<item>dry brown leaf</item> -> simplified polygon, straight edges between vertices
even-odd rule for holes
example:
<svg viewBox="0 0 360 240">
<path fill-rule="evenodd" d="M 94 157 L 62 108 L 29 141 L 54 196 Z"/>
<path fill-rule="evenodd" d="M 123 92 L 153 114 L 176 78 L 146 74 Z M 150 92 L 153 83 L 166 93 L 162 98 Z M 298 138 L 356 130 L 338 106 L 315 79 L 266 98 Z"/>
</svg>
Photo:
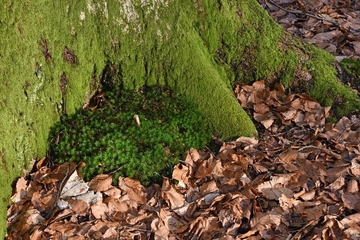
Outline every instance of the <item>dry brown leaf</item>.
<svg viewBox="0 0 360 240">
<path fill-rule="evenodd" d="M 161 194 L 162 197 L 167 203 L 171 210 L 172 209 L 173 209 L 181 207 L 185 205 L 185 200 L 183 194 L 179 193 L 174 186 L 170 183 L 169 179 L 164 179 L 162 187 Z"/>
<path fill-rule="evenodd" d="M 55 204 L 57 194 L 58 193 L 53 190 L 49 191 L 46 193 L 34 192 L 34 194 L 32 196 L 31 201 L 34 207 L 41 212 L 48 212 Z"/>
<path fill-rule="evenodd" d="M 212 216 L 208 217 L 199 217 L 194 221 L 191 224 L 188 231 L 192 233 L 187 237 L 192 238 L 211 239 L 214 235 L 215 234 L 221 232 L 218 222 L 219 221 L 217 217 Z"/>
<path fill-rule="evenodd" d="M 351 227 L 355 227 L 359 229 L 360 231 L 360 226 L 358 224 L 360 221 L 360 213 L 354 213 L 356 214 L 352 214 L 346 217 L 341 220 L 341 224 L 342 224 L 347 228 Z"/>
<path fill-rule="evenodd" d="M 189 225 L 189 223 L 183 220 L 176 214 L 172 212 L 170 212 L 163 208 L 161 208 L 160 212 L 160 216 L 166 228 L 171 232 L 177 233 L 181 233 L 188 229 Z"/>
<path fill-rule="evenodd" d="M 292 120 L 295 116 L 297 114 L 297 110 L 293 109 L 289 109 L 289 110 L 282 112 L 281 113 L 281 114 L 283 117 L 285 121 Z"/>
<path fill-rule="evenodd" d="M 268 112 L 264 114 L 254 113 L 254 119 L 259 122 L 267 129 L 269 129 L 272 125 L 274 123 L 274 119 L 277 119 L 272 112 Z"/>
<path fill-rule="evenodd" d="M 174 168 L 172 175 L 172 178 L 177 180 L 178 181 L 178 185 L 184 188 L 186 188 L 187 185 L 189 185 L 188 181 L 189 169 L 188 167 L 181 164 L 177 164 Z"/>
<path fill-rule="evenodd" d="M 296 206 L 296 210 L 300 215 L 301 213 L 303 214 L 303 218 L 307 220 L 308 221 L 317 220 L 321 218 L 324 214 L 326 211 L 326 205 L 324 204 L 315 203 L 314 205 L 312 204 L 306 204 L 302 203 Z"/>
<path fill-rule="evenodd" d="M 306 192 L 304 193 L 299 196 L 302 200 L 306 201 L 310 201 L 314 199 L 316 194 L 316 191 L 314 190 L 310 190 L 312 191 Z"/>
<path fill-rule="evenodd" d="M 178 184 L 174 184 L 166 177 L 162 186 L 154 184 L 145 189 L 137 180 L 126 178 L 119 178 L 119 187 L 110 185 L 111 177 L 107 175 L 99 175 L 88 183 L 93 190 L 88 190 L 86 185 L 76 173 L 76 165 L 67 163 L 59 165 L 50 162 L 46 159 L 41 160 L 26 179 L 19 179 L 16 193 L 12 198 L 16 201 L 8 208 L 8 239 L 18 239 L 17 236 L 35 239 L 78 239 L 151 239 L 188 239 L 193 237 L 209 239 L 285 239 L 296 231 L 292 239 L 300 239 L 306 235 L 310 239 L 322 238 L 332 239 L 336 236 L 355 238 L 360 235 L 356 212 L 360 211 L 358 177 L 360 173 L 360 147 L 359 116 L 342 118 L 337 124 L 324 124 L 330 108 L 323 108 L 306 94 L 296 94 L 286 95 L 282 85 L 276 84 L 274 90 L 270 90 L 262 80 L 251 86 L 237 87 L 235 91 L 238 98 L 242 98 L 246 105 L 256 107 L 254 117 L 270 128 L 261 133 L 261 139 L 241 137 L 231 143 L 214 138 L 217 142 L 222 144 L 218 155 L 207 151 L 189 150 L 185 161 L 175 167 L 172 175 Z M 59 200 L 60 191 L 64 193 Z"/>
<path fill-rule="evenodd" d="M 200 187 L 199 189 L 201 193 L 205 194 L 213 192 L 218 192 L 219 190 L 215 181 L 208 181 L 210 182 L 203 183 Z"/>
<path fill-rule="evenodd" d="M 157 218 L 152 221 L 151 226 L 152 232 L 154 232 L 155 238 L 155 240 L 165 240 L 169 239 L 169 235 L 170 233 L 169 229 L 165 226 L 163 221 L 161 221 Z"/>
<path fill-rule="evenodd" d="M 348 194 L 344 192 L 341 190 L 340 192 L 341 196 L 341 200 L 342 200 L 345 207 L 351 210 L 360 211 L 360 197 L 359 192 L 354 194 Z"/>
<path fill-rule="evenodd" d="M 26 189 L 28 184 L 24 177 L 20 177 L 16 183 L 16 190 L 15 194 L 11 197 L 11 199 L 14 203 L 18 203 L 19 202 L 25 197 L 27 193 Z"/>
<path fill-rule="evenodd" d="M 108 195 L 106 196 L 111 196 L 115 198 L 120 198 L 121 194 L 122 194 L 120 189 L 114 186 L 111 186 L 108 190 L 104 191 L 104 194 Z"/>
<path fill-rule="evenodd" d="M 248 239 L 248 237 L 250 237 L 254 235 L 260 231 L 265 230 L 270 230 L 274 225 L 270 216 L 268 213 L 257 212 L 255 216 L 251 219 L 250 224 L 251 226 L 251 230 L 244 234 L 240 236 L 240 239 Z"/>
<path fill-rule="evenodd" d="M 262 103 L 258 104 L 255 104 L 253 107 L 255 111 L 256 112 L 260 114 L 264 114 L 270 111 L 270 109 L 266 104 Z"/>
<path fill-rule="evenodd" d="M 346 192 L 349 193 L 355 193 L 359 192 L 359 187 L 358 183 L 355 179 L 351 179 L 347 184 L 346 188 Z"/>
<path fill-rule="evenodd" d="M 40 212 L 36 209 L 29 209 L 25 214 L 27 217 L 26 221 L 28 225 L 40 225 L 45 219 L 45 218 L 41 216 Z"/>
<path fill-rule="evenodd" d="M 98 202 L 91 206 L 91 212 L 94 218 L 100 220 L 107 220 L 107 216 L 106 213 L 109 212 L 108 207 L 105 203 L 98 201 L 100 202 Z"/>
<path fill-rule="evenodd" d="M 75 214 L 84 215 L 87 213 L 88 208 L 88 204 L 85 201 L 81 200 L 71 199 L 68 201 L 71 207 L 71 209 L 75 211 L 77 213 Z"/>
<path fill-rule="evenodd" d="M 137 180 L 129 178 L 119 177 L 119 187 L 124 193 L 124 194 L 128 195 L 128 198 L 133 200 L 139 203 L 146 203 L 146 190 L 144 186 L 142 186 L 139 180 Z"/>
<path fill-rule="evenodd" d="M 235 142 L 238 143 L 244 143 L 248 145 L 254 145 L 258 144 L 258 139 L 257 139 L 254 137 L 240 137 L 236 139 Z"/>
<path fill-rule="evenodd" d="M 330 188 L 330 190 L 334 192 L 344 187 L 345 183 L 345 181 L 344 177 L 341 176 L 328 186 Z"/>
<path fill-rule="evenodd" d="M 109 175 L 105 174 L 101 174 L 99 175 L 98 175 L 94 178 L 88 183 L 89 187 L 96 192 L 102 192 L 107 191 L 110 187 L 111 189 L 112 177 Z"/>
<path fill-rule="evenodd" d="M 296 160 L 299 154 L 300 153 L 296 150 L 292 149 L 288 149 L 288 150 L 281 152 L 278 157 L 280 158 L 280 160 L 286 163 L 291 162 Z"/>
</svg>

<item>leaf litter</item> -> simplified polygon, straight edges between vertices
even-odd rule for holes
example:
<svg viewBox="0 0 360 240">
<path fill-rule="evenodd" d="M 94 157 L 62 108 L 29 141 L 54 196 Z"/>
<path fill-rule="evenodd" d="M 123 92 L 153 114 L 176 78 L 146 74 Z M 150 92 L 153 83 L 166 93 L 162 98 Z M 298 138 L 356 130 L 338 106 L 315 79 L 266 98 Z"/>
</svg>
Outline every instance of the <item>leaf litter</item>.
<svg viewBox="0 0 360 240">
<path fill-rule="evenodd" d="M 7 239 L 285 239 L 356 239 L 360 237 L 360 197 L 359 188 L 360 166 L 360 116 L 350 116 L 341 118 L 337 123 L 326 123 L 330 108 L 322 106 L 307 94 L 286 94 L 283 86 L 277 83 L 272 90 L 268 88 L 263 81 L 258 81 L 249 86 L 236 86 L 235 94 L 241 105 L 248 110 L 259 125 L 260 139 L 241 137 L 231 142 L 224 142 L 218 139 L 222 146 L 218 153 L 202 150 L 190 149 L 186 158 L 174 167 L 172 178 L 164 178 L 161 186 L 154 184 L 146 188 L 138 180 L 120 177 L 118 186 L 111 185 L 111 176 L 104 174 L 99 175 L 86 184 L 76 171 L 84 164 L 64 163 L 60 165 L 44 158 L 37 162 L 29 175 L 21 178 L 17 181 L 7 219 L 8 225 Z"/>
<path fill-rule="evenodd" d="M 357 1 L 343 0 L 330 1 L 328 0 L 257 0 L 269 13 L 273 19 L 289 32 L 293 35 L 301 38 L 305 41 L 314 44 L 336 56 L 341 60 L 343 56 L 360 56 L 360 7 Z"/>
</svg>

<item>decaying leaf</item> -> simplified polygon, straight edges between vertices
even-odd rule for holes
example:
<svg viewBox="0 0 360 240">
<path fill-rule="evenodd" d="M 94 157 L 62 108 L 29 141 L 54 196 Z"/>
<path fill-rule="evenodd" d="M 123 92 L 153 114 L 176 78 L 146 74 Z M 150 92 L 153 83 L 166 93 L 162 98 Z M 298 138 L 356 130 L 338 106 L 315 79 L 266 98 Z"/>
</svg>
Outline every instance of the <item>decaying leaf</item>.
<svg viewBox="0 0 360 240">
<path fill-rule="evenodd" d="M 104 192 L 111 188 L 112 178 L 111 176 L 106 174 L 101 174 L 103 175 L 99 175 L 92 179 L 89 183 L 89 187 L 96 192 Z"/>
<path fill-rule="evenodd" d="M 301 38 L 306 41 L 324 49 L 336 56 L 345 56 L 359 55 L 359 28 L 360 24 L 357 4 L 352 1 L 315 1 L 293 0 L 275 0 L 269 1 L 259 0 L 262 4 L 269 12 L 272 17 L 285 29 L 292 34 Z"/>
<path fill-rule="evenodd" d="M 266 86 L 264 81 L 259 81 L 250 86 L 237 87 L 235 91 L 240 103 L 254 109 L 254 119 L 265 126 L 260 139 L 241 137 L 232 142 L 227 142 L 217 139 L 221 146 L 218 153 L 190 149 L 185 159 L 174 167 L 172 179 L 165 177 L 161 186 L 154 184 L 146 188 L 137 180 L 120 176 L 118 186 L 111 185 L 111 175 L 100 174 L 86 184 L 77 173 L 77 165 L 73 163 L 56 164 L 45 158 L 34 164 L 33 171 L 27 176 L 18 179 L 7 218 L 8 226 L 7 239 L 18 239 L 19 235 L 26 239 L 209 239 L 357 239 L 360 235 L 359 219 L 360 205 L 359 183 L 360 169 L 360 157 L 359 116 L 344 117 L 335 124 L 324 124 L 330 108 L 321 107 L 315 100 L 304 94 L 285 94 L 284 88 L 278 83 L 272 91 Z"/>
</svg>

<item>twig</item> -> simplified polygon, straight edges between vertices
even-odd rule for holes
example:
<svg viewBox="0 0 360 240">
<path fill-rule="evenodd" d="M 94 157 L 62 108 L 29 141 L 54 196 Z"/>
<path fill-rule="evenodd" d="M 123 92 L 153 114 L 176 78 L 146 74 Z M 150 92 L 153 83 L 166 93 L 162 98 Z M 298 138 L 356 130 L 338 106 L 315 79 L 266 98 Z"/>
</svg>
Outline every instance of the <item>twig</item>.
<svg viewBox="0 0 360 240">
<path fill-rule="evenodd" d="M 117 235 L 116 240 L 120 240 L 120 233 L 121 223 L 120 221 L 118 227 L 117 225 L 117 229 L 116 232 L 117 230 Z"/>
<path fill-rule="evenodd" d="M 68 177 L 70 169 L 70 163 L 68 162 L 65 176 L 64 177 L 60 183 L 56 197 L 55 202 L 50 210 L 46 216 L 45 219 L 48 219 L 53 211 L 55 207 L 56 206 L 61 194 L 62 190 L 64 186 L 64 184 L 66 181 Z"/>
<path fill-rule="evenodd" d="M 205 147 L 210 153 L 214 158 L 218 158 L 217 157 L 213 151 L 206 145 Z"/>
<path fill-rule="evenodd" d="M 338 142 L 339 139 L 342 138 L 342 137 L 347 130 L 348 132 L 349 128 L 350 130 L 352 126 L 358 122 L 354 121 L 356 122 L 352 121 L 351 120 L 351 124 L 343 129 L 339 136 L 338 137 L 335 141 Z"/>
<path fill-rule="evenodd" d="M 289 10 L 279 5 L 272 0 L 264 0 L 269 2 L 274 5 L 280 9 L 289 13 L 295 14 L 299 14 L 311 17 L 319 20 L 326 21 L 331 23 L 337 27 L 340 27 L 338 23 L 334 21 L 321 17 L 308 13 L 302 11 L 296 10 Z"/>
<path fill-rule="evenodd" d="M 307 145 L 305 146 L 304 146 L 298 149 L 298 152 L 302 152 L 301 151 L 309 148 L 313 148 L 322 150 L 322 148 L 321 147 L 317 147 L 313 145 Z"/>
<path fill-rule="evenodd" d="M 199 204 L 200 201 L 205 199 L 205 197 L 211 194 L 218 193 L 218 195 L 216 197 L 221 195 L 219 190 L 216 190 L 208 192 L 192 201 L 184 203 L 183 205 L 178 207 L 172 208 L 170 208 L 170 211 L 173 211 L 178 210 L 187 206 L 188 206 L 193 203 Z M 198 205 L 197 207 L 199 207 Z"/>
<path fill-rule="evenodd" d="M 305 236 L 310 233 L 321 220 L 324 217 L 322 216 L 318 219 L 312 220 L 304 226 L 298 231 L 297 232 L 294 236 L 292 236 L 290 240 L 297 240 L 304 239 Z"/>
<path fill-rule="evenodd" d="M 306 149 L 308 148 L 312 148 L 321 150 L 321 152 L 331 156 L 337 159 L 338 160 L 342 159 L 341 155 L 334 152 L 330 149 L 325 148 L 321 147 L 317 147 L 312 145 L 307 145 L 309 146 L 300 147 L 302 148 L 298 149 L 298 152 L 302 152 L 301 151 Z"/>
<path fill-rule="evenodd" d="M 150 230 L 143 229 L 136 227 L 125 224 L 123 224 L 122 227 L 124 227 L 138 231 L 149 233 L 153 232 Z"/>
<path fill-rule="evenodd" d="M 107 174 L 111 176 L 120 170 L 123 166 L 120 167 L 114 170 Z"/>
</svg>

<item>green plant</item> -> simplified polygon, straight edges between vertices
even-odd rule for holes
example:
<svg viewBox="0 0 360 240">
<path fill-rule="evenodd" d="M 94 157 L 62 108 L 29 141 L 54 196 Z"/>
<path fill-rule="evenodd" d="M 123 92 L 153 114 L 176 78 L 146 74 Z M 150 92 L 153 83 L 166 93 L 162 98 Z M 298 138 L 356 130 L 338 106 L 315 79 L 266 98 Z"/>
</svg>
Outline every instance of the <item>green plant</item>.
<svg viewBox="0 0 360 240">
<path fill-rule="evenodd" d="M 210 139 L 211 133 L 204 120 L 202 114 L 198 112 L 196 106 L 185 99 L 180 95 L 162 87 L 154 86 L 141 88 L 136 91 L 125 90 L 120 88 L 106 92 L 104 106 L 96 110 L 86 110 L 82 109 L 69 116 L 63 116 L 60 121 L 51 129 L 49 137 L 50 145 L 50 151 L 55 161 L 61 163 L 67 161 L 77 162 L 84 161 L 87 165 L 80 171 L 87 181 L 99 173 L 114 173 L 115 183 L 120 175 L 139 179 L 143 184 L 147 185 L 153 182 L 160 182 L 163 175 L 169 175 L 173 167 L 184 155 L 189 147 L 202 148 Z M 140 124 L 139 126 L 134 119 L 135 114 L 139 116 Z"/>
</svg>

